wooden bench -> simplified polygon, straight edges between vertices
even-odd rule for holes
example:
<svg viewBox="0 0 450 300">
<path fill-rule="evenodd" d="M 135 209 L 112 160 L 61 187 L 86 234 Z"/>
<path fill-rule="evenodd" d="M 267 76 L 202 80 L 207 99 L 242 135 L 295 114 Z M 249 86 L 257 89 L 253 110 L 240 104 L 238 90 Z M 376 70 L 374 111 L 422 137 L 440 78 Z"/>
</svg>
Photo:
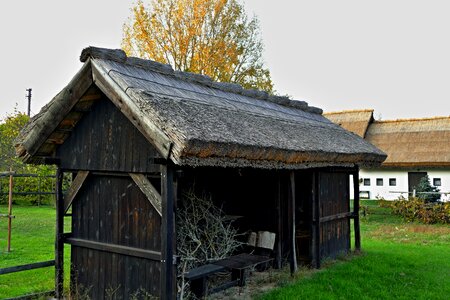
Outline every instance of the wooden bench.
<svg viewBox="0 0 450 300">
<path fill-rule="evenodd" d="M 222 259 L 213 263 L 201 266 L 193 269 L 186 273 L 184 277 L 190 281 L 191 292 L 198 298 L 201 298 L 205 296 L 225 289 L 237 285 L 241 287 L 245 285 L 246 277 L 246 270 L 261 264 L 270 262 L 274 259 L 269 257 L 244 253 L 223 259 Z M 208 278 L 219 272 L 223 272 L 226 271 L 231 271 L 231 280 L 209 290 L 207 284 Z"/>
<path fill-rule="evenodd" d="M 207 283 L 208 278 L 216 273 L 226 271 L 226 268 L 222 266 L 213 264 L 208 264 L 192 269 L 184 275 L 185 279 L 190 280 L 190 289 L 193 294 L 198 298 L 202 298 L 204 296 L 208 294 Z"/>
</svg>

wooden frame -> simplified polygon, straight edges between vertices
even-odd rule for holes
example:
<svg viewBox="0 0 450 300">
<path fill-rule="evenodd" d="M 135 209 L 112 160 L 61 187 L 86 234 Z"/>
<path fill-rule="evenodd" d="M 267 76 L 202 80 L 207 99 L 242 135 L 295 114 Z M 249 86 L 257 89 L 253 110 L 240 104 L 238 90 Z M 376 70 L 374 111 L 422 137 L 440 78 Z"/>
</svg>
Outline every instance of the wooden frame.
<svg viewBox="0 0 450 300">
<path fill-rule="evenodd" d="M 162 221 L 161 230 L 161 263 L 160 298 L 168 300 L 175 299 L 176 295 L 175 287 L 176 283 L 174 263 L 174 239 L 175 235 L 174 216 L 174 200 L 173 171 L 173 167 L 169 164 L 167 165 L 161 165 L 161 188 L 162 210 L 161 223 Z"/>
<path fill-rule="evenodd" d="M 64 198 L 64 214 L 66 214 L 72 203 L 75 197 L 81 188 L 86 179 L 89 174 L 89 171 L 78 171 L 77 175 L 76 176 L 68 190 L 66 195 Z"/>
<path fill-rule="evenodd" d="M 62 190 L 63 173 L 62 169 L 58 166 L 56 174 L 56 220 L 55 243 L 55 299 L 63 299 L 63 290 L 64 268 L 64 202 Z"/>
<path fill-rule="evenodd" d="M 360 201 L 359 180 L 359 168 L 356 168 L 352 175 L 353 175 L 354 198 L 354 204 L 353 215 L 354 221 L 355 243 L 355 251 L 359 252 L 360 250 L 361 252 L 361 245 L 360 224 L 359 213 Z"/>
<path fill-rule="evenodd" d="M 147 178 L 144 174 L 129 173 L 129 174 L 133 180 L 141 190 L 146 196 L 159 215 L 162 216 L 162 201 L 161 196 L 156 189 Z"/>
</svg>

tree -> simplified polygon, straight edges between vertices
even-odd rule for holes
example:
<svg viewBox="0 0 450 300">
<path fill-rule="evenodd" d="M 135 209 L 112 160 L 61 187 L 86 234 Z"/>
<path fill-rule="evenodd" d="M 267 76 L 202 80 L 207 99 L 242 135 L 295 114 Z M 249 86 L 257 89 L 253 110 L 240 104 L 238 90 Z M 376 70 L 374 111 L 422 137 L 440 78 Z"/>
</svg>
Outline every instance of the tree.
<svg viewBox="0 0 450 300">
<path fill-rule="evenodd" d="M 259 21 L 255 16 L 249 19 L 246 14 L 243 5 L 236 0 L 152 0 L 149 10 L 140 0 L 132 9 L 133 15 L 123 27 L 123 34 L 122 47 L 127 54 L 170 64 L 177 70 L 192 72 L 207 75 L 216 81 L 237 83 L 246 88 L 254 88 L 273 93 L 273 85 L 269 71 L 264 65 L 262 56 L 263 46 L 259 29 Z"/>
<path fill-rule="evenodd" d="M 9 114 L 4 118 L 0 124 L 0 170 L 9 170 L 10 167 L 15 170 L 18 168 L 23 166 L 23 163 L 15 156 L 14 142 L 20 131 L 29 120 L 28 116 L 15 110 L 13 114 Z"/>
<path fill-rule="evenodd" d="M 439 189 L 436 187 L 431 185 L 430 180 L 428 175 L 424 175 L 426 176 L 422 177 L 419 183 L 416 188 L 416 193 L 418 194 L 418 198 L 422 199 L 426 202 L 435 202 L 441 198 L 441 196 L 439 193 Z"/>
<path fill-rule="evenodd" d="M 14 172 L 19 173 L 37 174 L 40 177 L 21 177 L 15 178 L 15 191 L 25 192 L 36 191 L 40 188 L 43 191 L 51 192 L 53 188 L 54 179 L 45 176 L 54 174 L 56 169 L 52 166 L 44 165 L 32 165 L 23 163 L 15 154 L 15 141 L 21 130 L 30 119 L 25 113 L 18 112 L 16 108 L 12 114 L 7 114 L 0 122 L 0 172 L 8 172 L 11 167 Z M 37 203 L 38 197 L 34 196 L 14 196 L 14 202 L 33 204 Z M 0 177 L 0 186 L 4 187 L 1 192 L 5 192 L 5 189 L 8 185 L 8 177 Z M 50 203 L 53 198 L 49 195 L 42 197 L 39 202 Z M 7 196 L 0 194 L 0 204 L 7 202 Z"/>
</svg>

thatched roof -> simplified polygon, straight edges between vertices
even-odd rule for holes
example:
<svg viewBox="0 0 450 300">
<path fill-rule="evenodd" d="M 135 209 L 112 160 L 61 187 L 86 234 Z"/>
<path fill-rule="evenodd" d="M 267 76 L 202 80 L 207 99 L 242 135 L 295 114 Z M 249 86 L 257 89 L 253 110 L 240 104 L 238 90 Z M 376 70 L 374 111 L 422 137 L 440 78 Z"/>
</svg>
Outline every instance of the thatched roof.
<svg viewBox="0 0 450 300">
<path fill-rule="evenodd" d="M 333 122 L 354 133 L 364 138 L 367 131 L 369 125 L 373 120 L 373 109 L 366 109 L 364 110 L 349 110 L 337 112 L 327 112 L 322 114 L 327 118 Z"/>
<path fill-rule="evenodd" d="M 41 157 L 54 155 L 57 144 L 61 144 L 70 133 L 69 123 L 73 128 L 94 99 L 89 90 L 96 86 L 111 100 L 159 151 L 163 157 L 168 158 L 178 165 L 274 168 L 299 168 L 331 166 L 378 165 L 385 159 L 384 153 L 359 137 L 337 126 L 321 115 L 322 111 L 302 101 L 293 101 L 284 97 L 270 96 L 265 92 L 245 89 L 235 84 L 213 82 L 209 77 L 197 74 L 174 71 L 171 67 L 148 60 L 127 57 L 123 51 L 89 47 L 83 51 L 80 59 L 85 65 L 64 90 L 59 94 L 35 116 L 23 131 L 17 142 L 17 153 L 27 162 L 39 161 Z"/>
<path fill-rule="evenodd" d="M 437 118 L 413 119 L 409 119 L 389 121 L 375 121 L 370 125 L 366 135 L 366 140 L 378 147 L 387 153 L 388 157 L 382 165 L 386 167 L 450 167 L 450 117 L 435 117 Z"/>
<path fill-rule="evenodd" d="M 353 110 L 347 111 L 324 113 L 327 118 L 340 125 L 344 128 L 364 137 L 369 142 L 385 152 L 388 156 L 382 165 L 384 167 L 450 167 L 450 117 L 441 117 L 417 119 L 406 119 L 382 121 L 375 121 L 373 117 L 373 110 Z"/>
</svg>

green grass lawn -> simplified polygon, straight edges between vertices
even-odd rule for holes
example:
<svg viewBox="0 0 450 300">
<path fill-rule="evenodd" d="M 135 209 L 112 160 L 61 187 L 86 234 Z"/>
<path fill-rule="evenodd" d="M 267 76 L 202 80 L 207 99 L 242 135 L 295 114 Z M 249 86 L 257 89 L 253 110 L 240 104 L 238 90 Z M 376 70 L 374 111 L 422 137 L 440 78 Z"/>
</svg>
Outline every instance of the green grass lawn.
<svg viewBox="0 0 450 300">
<path fill-rule="evenodd" d="M 366 206 L 368 213 L 361 223 L 363 254 L 331 262 L 325 263 L 325 268 L 318 271 L 307 271 L 299 275 L 300 278 L 258 297 L 260 299 L 449 299 L 450 291 L 450 226 L 440 225 L 423 225 L 416 223 L 404 223 L 401 218 L 391 215 L 389 209 L 378 207 L 376 201 L 365 201 L 361 204 Z"/>
<path fill-rule="evenodd" d="M 12 222 L 11 252 L 7 253 L 7 218 L 0 218 L 0 268 L 50 260 L 54 259 L 55 208 L 47 206 L 35 207 L 17 205 L 13 207 L 13 214 L 15 217 Z M 54 289 L 54 267 L 48 267 L 46 268 L 38 269 L 3 275 L 0 275 L 0 299 L 45 291 L 49 291 Z M 0 205 L 0 213 L 7 213 L 7 207 Z M 66 232 L 70 229 L 68 222 L 66 221 Z M 66 256 L 70 253 L 66 250 Z"/>
<path fill-rule="evenodd" d="M 388 209 L 378 207 L 376 201 L 365 201 L 361 203 L 367 208 L 368 214 L 361 222 L 363 254 L 359 255 L 352 255 L 336 261 L 325 261 L 322 270 L 303 270 L 296 275 L 294 280 L 280 280 L 277 288 L 266 294 L 257 296 L 261 299 L 448 299 L 450 294 L 450 226 L 440 225 L 423 225 L 416 223 L 404 223 L 401 218 L 391 215 Z M 17 217 L 13 220 L 12 251 L 6 254 L 7 219 L 0 219 L 0 268 L 54 259 L 54 238 L 55 210 L 51 207 L 31 207 L 15 206 L 12 213 Z M 52 290 L 54 283 L 54 267 L 34 270 L 0 276 L 0 298 L 12 297 L 32 293 Z M 0 213 L 6 213 L 6 207 L 0 205 Z M 67 218 L 66 223 L 66 233 L 70 230 Z M 68 270 L 68 262 L 66 258 L 66 270 Z M 68 272 L 65 273 L 67 285 Z M 65 256 L 69 254 L 66 247 Z"/>
</svg>

